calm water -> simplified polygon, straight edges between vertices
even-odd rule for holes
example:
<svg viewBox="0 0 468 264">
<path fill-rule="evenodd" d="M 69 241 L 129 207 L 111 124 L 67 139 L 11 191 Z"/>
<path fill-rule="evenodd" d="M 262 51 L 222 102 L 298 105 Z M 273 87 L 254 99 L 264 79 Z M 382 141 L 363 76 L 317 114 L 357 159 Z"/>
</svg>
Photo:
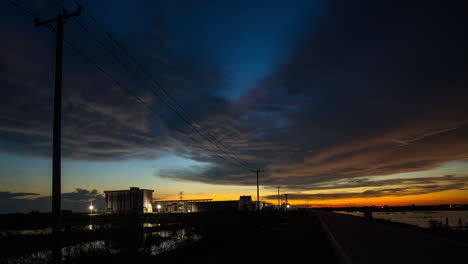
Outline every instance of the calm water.
<svg viewBox="0 0 468 264">
<path fill-rule="evenodd" d="M 52 232 L 52 228 L 48 227 L 49 228 L 31 229 L 9 230 L 0 230 L 0 236 L 6 236 L 27 235 L 40 235 L 51 234 Z M 70 227 L 70 231 L 91 231 L 98 230 L 106 227 L 102 225 L 92 224 L 87 224 L 85 225 L 73 225 Z M 161 225 L 158 223 L 143 223 L 143 228 L 146 228 L 157 227 Z M 62 228 L 62 232 L 66 229 Z"/>
<path fill-rule="evenodd" d="M 200 240 L 202 236 L 188 229 L 182 228 L 181 229 L 166 231 L 158 231 L 143 233 L 140 234 L 141 238 L 136 246 L 139 252 L 149 255 L 157 255 L 167 251 L 173 250 L 187 243 L 193 243 Z M 128 250 L 128 241 L 124 238 L 122 239 L 110 239 L 81 243 L 65 247 L 62 248 L 62 252 L 63 260 L 70 260 L 77 256 L 103 252 L 107 252 L 111 254 L 120 254 Z M 4 259 L 0 258 L 0 264 L 3 260 L 8 263 L 41 263 L 51 259 L 52 254 L 52 250 L 44 250 L 33 253 Z M 24 232 L 28 234 L 30 232 Z"/>
<path fill-rule="evenodd" d="M 379 219 L 390 220 L 388 221 L 399 222 L 419 226 L 425 228 L 430 228 L 430 220 L 435 220 L 440 222 L 445 226 L 447 217 L 448 219 L 449 226 L 455 228 L 459 226 L 459 219 L 461 219 L 463 226 L 468 226 L 468 211 L 408 211 L 406 212 L 373 212 L 373 217 Z M 337 213 L 342 213 L 357 216 L 363 217 L 363 212 L 351 212 L 337 211 Z"/>
</svg>

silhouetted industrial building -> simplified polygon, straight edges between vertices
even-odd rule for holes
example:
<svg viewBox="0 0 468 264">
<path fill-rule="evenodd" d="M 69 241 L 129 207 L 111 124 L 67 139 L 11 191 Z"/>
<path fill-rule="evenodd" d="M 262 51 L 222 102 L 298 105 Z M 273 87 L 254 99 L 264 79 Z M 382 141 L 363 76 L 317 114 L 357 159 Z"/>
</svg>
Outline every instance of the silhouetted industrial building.
<svg viewBox="0 0 468 264">
<path fill-rule="evenodd" d="M 212 201 L 212 199 L 186 200 L 160 201 L 154 201 L 153 204 L 154 212 L 167 213 L 189 213 L 202 212 L 225 211 L 223 212 L 232 211 L 256 211 L 256 202 L 252 201 L 251 196 L 240 196 L 239 200 L 221 201 Z M 260 209 L 267 204 L 264 202 L 260 202 Z"/>
<path fill-rule="evenodd" d="M 106 213 L 149 213 L 153 212 L 152 201 L 152 193 L 155 191 L 151 190 L 141 189 L 136 187 L 132 187 L 128 190 L 104 191 L 105 195 L 106 205 Z"/>
<path fill-rule="evenodd" d="M 195 200 L 171 200 L 157 201 L 153 202 L 153 204 L 154 212 L 165 213 L 184 213 L 199 212 L 198 208 L 198 204 L 204 202 L 210 202 L 213 200 L 211 199 L 197 199 Z"/>
</svg>

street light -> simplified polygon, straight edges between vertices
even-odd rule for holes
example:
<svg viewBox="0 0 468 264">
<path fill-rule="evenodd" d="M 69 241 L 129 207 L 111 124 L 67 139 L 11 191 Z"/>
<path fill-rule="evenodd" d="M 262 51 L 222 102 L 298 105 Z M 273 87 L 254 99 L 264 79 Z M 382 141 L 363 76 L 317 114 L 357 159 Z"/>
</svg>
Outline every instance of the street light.
<svg viewBox="0 0 468 264">
<path fill-rule="evenodd" d="M 158 214 L 160 212 L 161 206 L 160 204 L 156 204 L 158 205 L 156 206 L 158 210 Z"/>
<path fill-rule="evenodd" d="M 90 212 L 91 215 L 94 208 L 94 206 L 92 204 L 89 206 Z"/>
</svg>

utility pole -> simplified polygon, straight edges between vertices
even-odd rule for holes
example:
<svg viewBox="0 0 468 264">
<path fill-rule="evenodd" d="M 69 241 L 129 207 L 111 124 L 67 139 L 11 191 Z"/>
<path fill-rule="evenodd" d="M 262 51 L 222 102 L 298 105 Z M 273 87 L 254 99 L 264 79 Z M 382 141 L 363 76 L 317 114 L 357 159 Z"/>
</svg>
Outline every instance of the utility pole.
<svg viewBox="0 0 468 264">
<path fill-rule="evenodd" d="M 41 21 L 36 16 L 35 21 L 36 26 L 50 25 L 56 21 L 56 46 L 55 69 L 54 105 L 53 130 L 53 153 L 52 166 L 53 170 L 52 174 L 52 202 L 53 224 L 53 234 L 57 236 L 59 235 L 61 224 L 61 123 L 62 101 L 62 74 L 63 52 L 63 30 L 64 24 L 69 18 L 80 15 L 82 10 L 81 6 L 78 6 L 78 10 L 73 13 L 69 13 L 64 9 L 57 17 Z M 54 262 L 61 262 L 61 250 L 59 249 L 55 257 Z"/>
<path fill-rule="evenodd" d="M 181 201 L 183 200 L 183 196 L 184 192 L 180 191 L 182 192 L 179 192 L 179 196 Z"/>
<path fill-rule="evenodd" d="M 276 187 L 278 188 L 278 203 L 279 209 L 281 207 L 280 200 L 280 186 Z"/>
<path fill-rule="evenodd" d="M 259 196 L 260 198 L 259 193 L 259 174 L 260 172 L 264 172 L 263 170 L 257 169 L 252 171 L 252 172 L 256 172 L 257 188 L 257 211 L 260 211 L 260 203 Z"/>
</svg>

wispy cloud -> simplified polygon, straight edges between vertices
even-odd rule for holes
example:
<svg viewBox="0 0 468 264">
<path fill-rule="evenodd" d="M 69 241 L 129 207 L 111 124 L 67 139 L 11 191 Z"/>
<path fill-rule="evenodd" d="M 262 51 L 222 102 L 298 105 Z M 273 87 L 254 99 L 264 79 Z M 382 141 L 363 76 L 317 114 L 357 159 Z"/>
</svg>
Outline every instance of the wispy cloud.
<svg viewBox="0 0 468 264">
<path fill-rule="evenodd" d="M 308 199 L 325 200 L 337 199 L 360 198 L 372 198 L 390 196 L 403 196 L 425 194 L 434 193 L 451 190 L 465 190 L 468 185 L 468 176 L 445 175 L 437 177 L 429 177 L 373 180 L 366 178 L 346 179 L 338 181 L 334 181 L 305 185 L 283 186 L 283 192 L 289 193 L 288 198 L 295 200 L 304 200 Z M 275 199 L 276 194 L 265 197 L 269 199 Z M 328 192 L 317 192 L 326 190 Z M 353 191 L 353 189 L 358 190 L 360 191 Z"/>
<path fill-rule="evenodd" d="M 459 183 L 463 184 L 468 182 L 468 176 L 443 175 L 445 176 L 433 177 L 402 178 L 385 179 L 385 177 L 379 177 L 371 179 L 359 177 L 360 178 L 349 178 L 338 180 L 333 180 L 309 184 L 295 185 L 290 185 L 282 186 L 283 190 L 296 191 L 303 191 L 331 190 L 355 188 L 375 187 L 404 186 L 430 185 L 439 184 L 452 184 Z M 274 186 L 269 187 L 273 190 Z"/>
<path fill-rule="evenodd" d="M 288 199 L 293 200 L 304 200 L 308 199 L 315 200 L 334 200 L 338 199 L 371 198 L 383 197 L 400 196 L 416 195 L 434 193 L 450 190 L 464 190 L 465 183 L 454 183 L 456 184 L 440 185 L 423 185 L 416 187 L 408 187 L 371 190 L 368 190 L 360 192 L 344 192 L 322 193 L 316 193 L 312 194 L 306 193 L 294 193 L 288 194 Z M 271 195 L 263 198 L 271 199 L 275 199 L 278 197 L 275 195 Z"/>
</svg>

